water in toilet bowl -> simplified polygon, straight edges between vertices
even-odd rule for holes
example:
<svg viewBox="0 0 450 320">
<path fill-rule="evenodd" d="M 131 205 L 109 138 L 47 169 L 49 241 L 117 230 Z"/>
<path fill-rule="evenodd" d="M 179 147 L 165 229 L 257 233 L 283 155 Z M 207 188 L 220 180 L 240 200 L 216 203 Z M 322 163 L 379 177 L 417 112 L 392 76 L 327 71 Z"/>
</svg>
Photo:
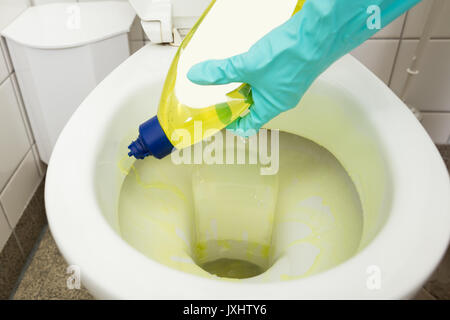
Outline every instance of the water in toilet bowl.
<svg viewBox="0 0 450 320">
<path fill-rule="evenodd" d="M 231 281 L 281 281 L 305 277 L 331 268 L 346 260 L 356 253 L 361 237 L 363 222 L 362 209 L 356 189 L 345 170 L 331 153 L 313 142 L 298 136 L 281 132 L 279 139 L 280 169 L 275 175 L 260 175 L 260 164 L 206 165 L 174 165 L 169 157 L 160 161 L 152 158 L 136 161 L 130 169 L 123 171 L 126 175 L 120 195 L 118 216 L 121 235 L 127 242 L 149 258 L 169 267 L 200 276 Z"/>
</svg>

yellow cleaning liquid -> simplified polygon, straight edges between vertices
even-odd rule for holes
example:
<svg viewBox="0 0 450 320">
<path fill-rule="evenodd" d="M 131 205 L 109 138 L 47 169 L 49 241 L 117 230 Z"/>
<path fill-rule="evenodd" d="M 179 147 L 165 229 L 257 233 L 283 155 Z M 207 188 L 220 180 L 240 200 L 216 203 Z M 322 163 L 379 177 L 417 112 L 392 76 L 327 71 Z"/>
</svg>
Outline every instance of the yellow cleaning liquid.
<svg viewBox="0 0 450 320">
<path fill-rule="evenodd" d="M 247 84 L 235 84 L 216 86 L 199 86 L 192 83 L 186 77 L 187 72 L 192 65 L 207 59 L 222 59 L 248 50 L 252 44 L 272 29 L 283 23 L 293 14 L 297 13 L 302 7 L 306 0 L 213 0 L 210 5 L 183 41 L 173 61 L 166 79 L 160 102 L 157 117 L 164 132 L 170 141 L 178 150 L 202 140 L 220 130 L 235 120 L 252 104 L 251 87 Z M 194 134 L 194 122 L 200 122 L 202 127 L 201 134 Z M 176 132 L 183 128 L 189 135 L 182 137 Z"/>
<path fill-rule="evenodd" d="M 120 193 L 118 218 L 121 236 L 130 244 L 149 258 L 177 270 L 205 277 L 231 281 L 249 281 L 260 282 L 283 281 L 310 276 L 331 268 L 348 259 L 358 251 L 363 227 L 363 217 L 361 205 L 355 186 L 345 170 L 331 153 L 313 142 L 295 135 L 281 132 L 279 142 L 279 172 L 274 175 L 264 176 L 260 174 L 261 164 L 195 165 L 174 165 L 169 157 L 158 161 L 151 157 L 136 162 L 129 170 L 123 171 L 126 176 Z"/>
</svg>

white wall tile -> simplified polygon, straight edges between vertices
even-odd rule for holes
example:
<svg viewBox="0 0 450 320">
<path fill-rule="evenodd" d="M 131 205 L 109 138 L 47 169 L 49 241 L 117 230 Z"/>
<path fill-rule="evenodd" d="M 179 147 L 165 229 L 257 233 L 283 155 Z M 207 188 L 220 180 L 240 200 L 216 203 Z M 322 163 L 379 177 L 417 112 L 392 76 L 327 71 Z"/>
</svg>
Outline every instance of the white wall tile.
<svg viewBox="0 0 450 320">
<path fill-rule="evenodd" d="M 420 74 L 414 77 L 407 98 L 408 103 L 423 111 L 450 111 L 450 40 L 431 40 L 424 54 L 423 62 L 420 68 Z M 397 62 L 394 70 L 391 87 L 399 95 L 406 78 L 406 70 L 410 63 L 419 40 L 404 40 L 401 45 Z"/>
<path fill-rule="evenodd" d="M 0 31 L 9 24 L 9 23 L 29 6 L 29 0 L 0 0 Z"/>
<path fill-rule="evenodd" d="M 11 229 L 4 213 L 1 207 L 0 208 L 0 252 L 1 252 L 8 239 L 12 232 L 12 229 Z"/>
<path fill-rule="evenodd" d="M 439 113 L 422 113 L 422 121 L 421 119 L 422 124 L 425 128 L 435 143 L 440 144 L 445 144 L 449 143 L 450 133 L 450 113 L 443 113 L 437 112 Z"/>
<path fill-rule="evenodd" d="M 0 165 L 0 190 L 2 190 L 5 184 L 11 176 L 31 146 L 26 131 L 16 98 L 11 80 L 9 77 L 0 87 Z"/>
<path fill-rule="evenodd" d="M 7 77 L 9 73 L 7 62 L 7 59 L 4 54 L 2 50 L 0 50 L 0 83 L 2 83 Z"/>
<path fill-rule="evenodd" d="M 12 73 L 14 70 L 12 62 L 8 49 L 6 42 L 6 40 L 4 37 L 0 36 L 0 50 L 5 60 L 6 65 L 8 72 L 8 73 Z"/>
<path fill-rule="evenodd" d="M 395 55 L 399 41 L 400 40 L 392 40 L 370 39 L 350 53 L 359 60 L 383 81 L 387 84 L 389 80 L 394 63 Z"/>
<path fill-rule="evenodd" d="M 31 148 L 3 191 L 0 195 L 0 202 L 13 229 L 15 227 L 28 203 L 36 190 L 42 178 L 38 170 L 32 149 Z"/>
<path fill-rule="evenodd" d="M 36 145 L 33 145 L 32 150 L 33 154 L 40 176 L 42 177 L 45 175 L 47 167 L 44 163 L 44 162 L 41 161 L 38 150 Z"/>
<path fill-rule="evenodd" d="M 423 0 L 422 2 L 412 9 L 411 9 L 406 22 L 405 29 L 404 37 L 409 38 L 413 37 L 417 38 L 421 36 L 432 2 L 431 0 Z M 450 38 L 450 0 L 436 0 L 443 2 L 443 9 L 435 19 L 438 19 L 432 34 L 433 37 L 439 37 Z"/>
<path fill-rule="evenodd" d="M 388 25 L 371 37 L 373 38 L 396 38 L 400 37 L 403 24 L 405 18 L 405 14 L 404 14 L 393 21 Z"/>
</svg>

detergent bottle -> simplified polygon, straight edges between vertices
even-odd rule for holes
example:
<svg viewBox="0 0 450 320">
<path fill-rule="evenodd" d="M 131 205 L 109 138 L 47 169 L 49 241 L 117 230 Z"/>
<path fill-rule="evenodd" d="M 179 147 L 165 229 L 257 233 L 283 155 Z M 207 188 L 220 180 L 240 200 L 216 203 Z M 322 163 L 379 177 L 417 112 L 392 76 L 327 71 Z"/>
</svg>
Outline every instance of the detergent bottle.
<svg viewBox="0 0 450 320">
<path fill-rule="evenodd" d="M 306 0 L 213 0 L 181 44 L 174 58 L 165 81 L 159 105 L 157 115 L 139 126 L 139 137 L 129 145 L 129 155 L 139 159 L 152 155 L 160 160 L 176 149 L 182 149 L 198 142 L 214 134 L 238 118 L 252 103 L 252 90 L 250 84 L 240 83 L 234 83 L 222 85 L 203 86 L 192 83 L 187 77 L 187 73 L 192 66 L 203 61 L 211 59 L 223 59 L 248 51 L 253 44 L 273 29 L 282 24 L 301 9 Z"/>
</svg>

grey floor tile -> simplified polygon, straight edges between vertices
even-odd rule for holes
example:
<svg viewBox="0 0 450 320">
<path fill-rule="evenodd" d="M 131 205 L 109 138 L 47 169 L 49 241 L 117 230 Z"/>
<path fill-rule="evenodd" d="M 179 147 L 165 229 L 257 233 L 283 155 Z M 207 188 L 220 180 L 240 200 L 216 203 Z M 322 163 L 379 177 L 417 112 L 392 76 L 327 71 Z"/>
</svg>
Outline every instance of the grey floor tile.
<svg viewBox="0 0 450 320">
<path fill-rule="evenodd" d="M 22 268 L 25 262 L 25 259 L 19 246 L 15 236 L 12 233 L 7 242 L 2 250 L 0 254 L 0 300 L 9 298 L 12 291 L 15 285 L 18 280 L 21 273 Z"/>
<path fill-rule="evenodd" d="M 426 290 L 435 297 L 442 300 L 450 300 L 450 247 L 446 253 L 442 261 L 433 275 L 430 279 L 425 286 Z"/>
<path fill-rule="evenodd" d="M 436 300 L 436 298 L 429 293 L 426 289 L 422 288 L 419 292 L 415 297 L 414 300 Z"/>
<path fill-rule="evenodd" d="M 26 299 L 24 300 L 38 299 L 42 287 L 49 274 L 51 268 L 52 258 L 56 248 L 48 230 L 44 235 L 31 261 L 20 282 L 14 295 L 13 299 Z"/>
<path fill-rule="evenodd" d="M 19 300 L 35 300 L 51 300 L 55 299 L 59 300 L 70 299 L 94 299 L 84 288 L 79 290 L 75 289 L 71 290 L 67 288 L 66 281 L 69 276 L 66 272 L 67 264 L 57 248 L 56 244 L 47 228 L 40 244 L 33 258 L 31 263 L 26 271 L 22 280 L 18 287 L 16 292 L 13 298 Z"/>
<path fill-rule="evenodd" d="M 44 199 L 44 181 L 42 181 L 40 185 L 24 211 L 18 223 L 15 228 L 15 233 L 20 244 L 24 252 L 25 256 L 28 256 L 35 245 L 43 228 L 46 224 L 46 217 Z"/>
</svg>

